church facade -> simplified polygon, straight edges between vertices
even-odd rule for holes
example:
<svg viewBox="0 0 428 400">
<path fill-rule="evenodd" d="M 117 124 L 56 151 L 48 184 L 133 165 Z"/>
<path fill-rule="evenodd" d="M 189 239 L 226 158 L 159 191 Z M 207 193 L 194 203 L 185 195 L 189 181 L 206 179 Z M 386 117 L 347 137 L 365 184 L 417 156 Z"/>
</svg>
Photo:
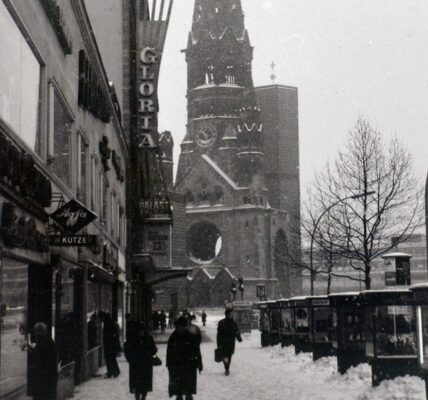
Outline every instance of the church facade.
<svg viewBox="0 0 428 400">
<path fill-rule="evenodd" d="M 186 197 L 186 242 L 187 264 L 195 269 L 226 270 L 231 282 L 242 279 L 244 283 L 243 299 L 257 300 L 257 286 L 264 286 L 267 299 L 299 294 L 301 289 L 301 277 L 291 254 L 299 253 L 300 243 L 297 232 L 296 215 L 299 219 L 299 202 L 293 201 L 285 207 L 281 201 L 272 204 L 270 189 L 273 174 L 267 175 L 267 169 L 272 163 L 272 156 L 281 159 L 287 157 L 287 152 L 298 152 L 298 141 L 282 154 L 274 154 L 268 150 L 275 146 L 271 139 L 281 137 L 283 132 L 266 132 L 264 122 L 266 115 L 257 100 L 258 95 L 254 86 L 252 76 L 253 49 L 244 22 L 244 16 L 240 0 L 196 0 L 192 28 L 185 53 L 188 67 L 188 116 L 187 133 L 182 143 L 175 186 L 175 190 Z M 299 199 L 298 170 L 297 164 L 297 186 L 295 174 L 293 184 L 279 184 L 274 198 Z M 212 297 L 219 298 L 212 291 L 220 291 L 224 297 L 229 291 L 217 284 L 210 289 Z M 294 118 L 297 118 L 297 104 Z"/>
</svg>

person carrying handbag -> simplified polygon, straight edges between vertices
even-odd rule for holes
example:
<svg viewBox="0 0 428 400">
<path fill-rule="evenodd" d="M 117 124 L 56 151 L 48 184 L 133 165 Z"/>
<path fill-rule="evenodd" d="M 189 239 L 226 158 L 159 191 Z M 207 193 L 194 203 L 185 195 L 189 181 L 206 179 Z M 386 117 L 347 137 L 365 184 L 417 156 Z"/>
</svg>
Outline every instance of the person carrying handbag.
<svg viewBox="0 0 428 400">
<path fill-rule="evenodd" d="M 218 352 L 222 357 L 225 370 L 225 375 L 229 375 L 230 373 L 229 369 L 231 364 L 232 356 L 235 350 L 235 340 L 238 340 L 238 342 L 242 342 L 241 334 L 236 323 L 233 319 L 231 315 L 231 310 L 227 309 L 225 312 L 225 318 L 218 322 L 217 337 L 217 344 Z"/>
<path fill-rule="evenodd" d="M 129 339 L 124 346 L 125 357 L 129 364 L 129 380 L 130 392 L 135 394 L 135 400 L 146 400 L 147 394 L 153 390 L 153 366 L 159 365 L 160 359 L 155 356 L 157 352 L 157 348 L 152 337 L 142 324 L 137 324 L 133 330 L 129 335 Z"/>
</svg>

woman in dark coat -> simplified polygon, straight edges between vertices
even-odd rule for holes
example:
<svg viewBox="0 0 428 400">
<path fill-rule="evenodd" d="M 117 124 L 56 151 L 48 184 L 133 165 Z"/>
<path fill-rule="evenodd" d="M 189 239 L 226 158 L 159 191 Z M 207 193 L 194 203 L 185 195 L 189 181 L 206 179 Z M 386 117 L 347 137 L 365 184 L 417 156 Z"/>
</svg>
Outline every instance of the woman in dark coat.
<svg viewBox="0 0 428 400">
<path fill-rule="evenodd" d="M 170 382 L 169 385 L 169 393 L 170 397 L 177 396 L 177 400 L 182 400 L 184 395 L 186 400 L 193 400 L 192 394 L 196 394 L 197 380 L 197 371 L 202 372 L 203 367 L 202 362 L 202 358 L 200 349 L 201 339 L 200 329 L 193 325 L 189 326 L 186 317 L 180 317 L 176 322 L 176 329 L 169 338 L 167 349 L 167 355 L 166 364 L 169 371 Z"/>
<path fill-rule="evenodd" d="M 232 356 L 235 350 L 235 342 L 236 338 L 240 343 L 242 340 L 240 332 L 236 323 L 233 319 L 231 315 L 231 310 L 225 310 L 225 318 L 219 321 L 217 332 L 217 346 L 221 351 L 223 359 L 223 363 L 225 368 L 225 375 L 229 375 L 229 370 L 231 362 Z"/>
<path fill-rule="evenodd" d="M 135 400 L 145 400 L 148 392 L 153 391 L 153 357 L 157 352 L 157 348 L 154 342 L 153 338 L 143 326 L 140 326 L 135 329 L 134 333 L 130 335 L 129 339 L 125 345 L 125 356 L 129 364 L 129 378 L 130 392 L 135 394 Z"/>
<path fill-rule="evenodd" d="M 120 370 L 116 359 L 117 355 L 120 350 L 120 345 L 119 330 L 117 325 L 108 312 L 104 316 L 103 335 L 103 339 L 104 355 L 106 363 L 107 371 L 106 378 L 116 377 L 120 374 Z"/>
<path fill-rule="evenodd" d="M 57 354 L 56 346 L 52 338 L 48 335 L 47 326 L 43 323 L 38 322 L 34 327 L 33 332 L 35 339 L 35 346 L 29 345 L 24 346 L 24 348 L 28 346 L 29 367 L 28 376 L 27 394 L 35 400 L 57 400 L 57 381 L 58 379 Z"/>
</svg>

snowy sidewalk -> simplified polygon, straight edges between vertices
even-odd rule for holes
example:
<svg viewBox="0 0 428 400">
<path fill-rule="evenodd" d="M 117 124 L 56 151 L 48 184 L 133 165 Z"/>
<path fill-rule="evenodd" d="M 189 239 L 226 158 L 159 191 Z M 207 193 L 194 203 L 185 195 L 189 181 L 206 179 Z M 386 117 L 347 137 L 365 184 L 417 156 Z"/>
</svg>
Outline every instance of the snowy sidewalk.
<svg viewBox="0 0 428 400">
<path fill-rule="evenodd" d="M 343 376 L 336 373 L 336 361 L 334 357 L 324 358 L 313 363 L 310 355 L 306 354 L 295 355 L 293 349 L 280 347 L 260 348 L 260 333 L 254 330 L 251 335 L 244 335 L 244 343 L 237 343 L 236 354 L 233 359 L 230 376 L 225 376 L 222 365 L 214 362 L 215 337 L 217 318 L 209 320 L 208 326 L 202 329 L 210 341 L 204 341 L 201 347 L 203 356 L 204 370 L 198 378 L 198 393 L 194 399 L 207 400 L 359 400 L 425 400 L 424 384 L 421 379 L 414 377 L 399 378 L 393 381 L 385 381 L 376 389 L 371 388 L 371 375 L 370 368 L 366 363 L 355 368 Z M 128 389 L 128 365 L 122 357 L 120 361 L 121 375 L 115 379 L 104 379 L 105 368 L 100 370 L 101 377 L 96 377 L 76 388 L 75 400 L 101 400 L 134 399 Z M 148 399 L 167 400 L 168 374 L 165 365 L 166 344 L 158 344 L 159 356 L 165 364 L 154 368 L 154 391 L 148 395 Z"/>
</svg>

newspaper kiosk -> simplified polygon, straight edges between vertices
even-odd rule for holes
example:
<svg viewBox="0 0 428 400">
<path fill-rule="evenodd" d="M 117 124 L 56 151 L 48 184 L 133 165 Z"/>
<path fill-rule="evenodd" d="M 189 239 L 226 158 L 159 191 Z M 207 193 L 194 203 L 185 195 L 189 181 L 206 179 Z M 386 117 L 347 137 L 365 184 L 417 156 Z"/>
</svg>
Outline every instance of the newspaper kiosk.
<svg viewBox="0 0 428 400">
<path fill-rule="evenodd" d="M 410 375 L 419 375 L 417 351 L 416 326 L 416 311 L 413 303 L 412 294 L 408 289 L 402 288 L 380 290 L 367 290 L 360 294 L 365 311 L 365 348 L 366 356 L 372 368 L 372 385 L 376 386 L 386 379 L 393 379 L 399 376 Z"/>
<path fill-rule="evenodd" d="M 280 310 L 281 322 L 280 326 L 281 346 L 283 347 L 288 346 L 292 344 L 292 310 L 291 303 L 289 299 L 281 299 L 277 301 L 279 305 Z"/>
<path fill-rule="evenodd" d="M 421 373 L 425 381 L 426 392 L 426 396 L 428 399 L 428 281 L 427 283 L 417 284 L 410 287 L 413 296 L 413 300 L 416 306 L 417 326 L 418 360 Z"/>
<path fill-rule="evenodd" d="M 343 375 L 350 367 L 355 366 L 366 361 L 364 335 L 364 309 L 361 303 L 361 299 L 358 292 L 351 292 L 349 293 L 340 293 L 330 294 L 329 297 L 332 309 L 332 328 L 331 337 L 332 345 L 337 357 L 338 372 Z"/>
<path fill-rule="evenodd" d="M 313 360 L 315 361 L 323 357 L 334 355 L 330 338 L 332 327 L 332 313 L 328 296 L 312 296 L 307 298 L 307 302 L 309 309 L 309 336 L 312 344 Z"/>
<path fill-rule="evenodd" d="M 276 345 L 280 343 L 280 328 L 281 320 L 279 304 L 275 301 L 268 301 L 268 306 L 270 323 L 269 330 L 268 340 L 270 345 Z"/>
<path fill-rule="evenodd" d="M 233 301 L 233 318 L 236 322 L 241 333 L 251 333 L 252 327 L 252 312 L 253 306 L 252 302 L 248 301 Z"/>
<path fill-rule="evenodd" d="M 269 318 L 269 313 L 267 301 L 263 302 L 260 302 L 258 305 L 260 312 L 259 329 L 261 333 L 261 347 L 265 347 L 269 345 L 268 336 L 269 338 L 269 327 L 270 323 Z"/>
<path fill-rule="evenodd" d="M 307 297 L 302 296 L 300 297 L 294 297 L 290 299 L 290 303 L 292 311 L 292 343 L 295 347 L 295 353 L 297 354 L 301 352 L 312 352 L 312 344 L 309 337 L 309 310 L 307 302 Z"/>
</svg>

